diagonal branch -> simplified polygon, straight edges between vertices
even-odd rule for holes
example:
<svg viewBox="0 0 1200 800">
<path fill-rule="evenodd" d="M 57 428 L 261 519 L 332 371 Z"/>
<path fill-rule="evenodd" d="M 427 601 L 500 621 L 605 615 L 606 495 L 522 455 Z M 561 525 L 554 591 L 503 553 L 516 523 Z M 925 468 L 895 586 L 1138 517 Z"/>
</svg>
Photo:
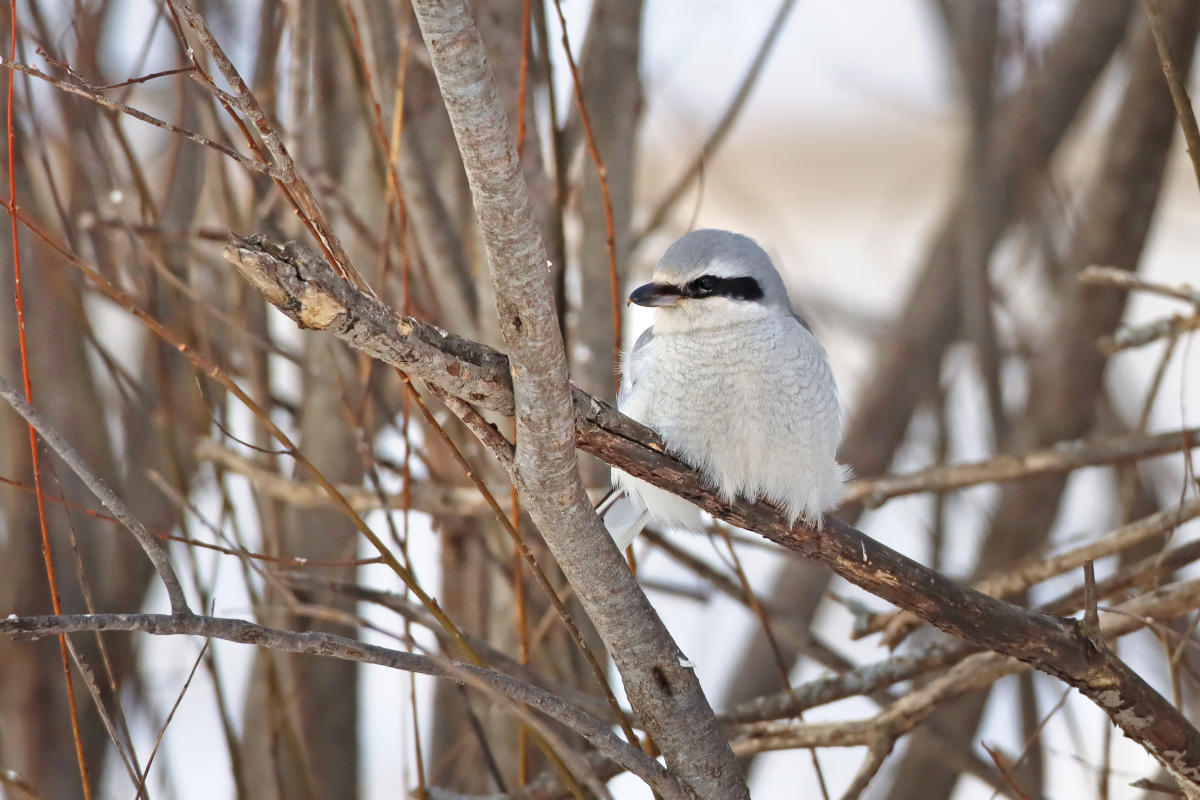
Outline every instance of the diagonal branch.
<svg viewBox="0 0 1200 800">
<path fill-rule="evenodd" d="M 181 585 L 167 555 L 165 547 L 152 535 L 125 504 L 87 464 L 77 451 L 31 406 L 20 395 L 4 378 L 0 377 L 0 396 L 35 429 L 40 437 L 51 446 L 101 502 L 135 536 L 156 570 L 166 589 L 173 614 L 179 615 L 191 614 Z"/>
<path fill-rule="evenodd" d="M 665 453 L 653 432 L 577 389 L 574 396 L 576 446 L 627 472 L 684 497 L 719 518 L 763 536 L 825 566 L 851 582 L 958 637 L 1025 662 L 1076 687 L 1103 709 L 1128 736 L 1158 758 L 1180 781 L 1200 792 L 1200 734 L 1176 709 L 1111 652 L 1094 646 L 1069 620 L 1021 608 L 960 585 L 877 542 L 842 521 L 827 517 L 823 531 L 802 527 L 789 528 L 777 510 L 765 503 L 721 502 L 695 471 Z M 494 409 L 511 408 L 511 391 L 492 375 L 482 375 L 477 365 L 485 363 L 503 373 L 504 357 L 490 348 L 439 334 L 415 320 L 401 317 L 347 286 L 316 258 L 306 261 L 303 276 L 292 261 L 277 262 L 259 240 L 250 239 L 226 248 L 226 257 L 282 311 L 308 327 L 322 327 L 372 354 L 410 353 L 415 344 L 434 349 L 439 338 L 449 344 L 425 363 L 408 359 L 393 365 L 422 374 L 452 393 Z M 367 313 L 384 341 L 377 341 L 358 323 Z M 287 294 L 273 275 L 295 280 L 298 293 Z M 344 284 L 332 314 L 329 300 L 337 282 Z"/>
</svg>

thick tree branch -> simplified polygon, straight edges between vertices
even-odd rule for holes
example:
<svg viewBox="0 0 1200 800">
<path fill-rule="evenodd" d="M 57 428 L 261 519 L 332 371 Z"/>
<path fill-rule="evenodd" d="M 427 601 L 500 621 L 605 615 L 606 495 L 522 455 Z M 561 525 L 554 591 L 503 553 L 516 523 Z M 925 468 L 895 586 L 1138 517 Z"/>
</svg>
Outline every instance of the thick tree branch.
<svg viewBox="0 0 1200 800">
<path fill-rule="evenodd" d="M 546 250 L 534 218 L 506 114 L 472 14 L 463 0 L 414 0 L 413 7 L 458 142 L 491 272 L 500 329 L 509 352 L 517 430 L 513 476 L 523 506 L 537 526 L 618 666 L 631 702 L 673 772 L 688 789 L 701 797 L 749 798 L 745 781 L 696 677 L 631 574 L 594 512 L 582 483 L 573 442 L 572 397 Z"/>
<path fill-rule="evenodd" d="M 1012 597 L 1035 585 L 1051 578 L 1083 567 L 1087 562 L 1125 551 L 1161 536 L 1200 515 L 1200 500 L 1193 498 L 1175 507 L 1160 511 L 1116 529 L 1084 545 L 1056 555 L 1031 559 L 1003 572 L 975 582 L 972 586 L 978 591 L 997 598 Z M 858 638 L 884 630 L 888 631 L 887 640 L 892 643 L 900 641 L 919 620 L 908 612 L 876 614 L 856 626 L 853 636 Z"/>
</svg>

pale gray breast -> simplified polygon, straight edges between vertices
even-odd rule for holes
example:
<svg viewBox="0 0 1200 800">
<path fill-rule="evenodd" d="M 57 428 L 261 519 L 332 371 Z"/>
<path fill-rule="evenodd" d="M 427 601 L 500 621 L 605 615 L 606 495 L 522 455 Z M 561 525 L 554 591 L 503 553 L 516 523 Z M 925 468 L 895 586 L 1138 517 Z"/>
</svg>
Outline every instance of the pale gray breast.
<svg viewBox="0 0 1200 800">
<path fill-rule="evenodd" d="M 787 447 L 804 436 L 803 428 L 824 416 L 818 407 L 826 405 L 828 370 L 819 346 L 793 317 L 778 317 L 748 325 L 678 334 L 644 335 L 630 355 L 627 370 L 631 377 L 623 391 L 622 409 L 658 431 L 668 445 L 696 466 L 722 471 L 729 467 L 740 472 L 751 469 L 751 462 L 767 448 Z"/>
</svg>

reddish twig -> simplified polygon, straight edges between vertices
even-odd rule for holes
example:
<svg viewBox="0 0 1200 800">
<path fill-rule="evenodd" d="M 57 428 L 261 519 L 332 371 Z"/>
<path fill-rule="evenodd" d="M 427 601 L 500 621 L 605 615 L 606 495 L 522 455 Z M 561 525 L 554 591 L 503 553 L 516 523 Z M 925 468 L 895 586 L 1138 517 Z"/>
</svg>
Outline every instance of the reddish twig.
<svg viewBox="0 0 1200 800">
<path fill-rule="evenodd" d="M 14 299 L 25 402 L 32 405 L 34 401 L 28 357 L 25 323 L 21 263 L 16 209 L 17 203 L 15 172 L 15 132 L 13 108 L 15 74 L 11 69 L 8 73 L 6 105 L 6 120 L 9 190 L 8 207 L 11 225 L 11 241 L 14 277 Z M 55 614 L 61 614 L 61 605 L 49 536 L 36 431 L 32 422 L 27 421 L 27 427 L 41 539 L 42 552 L 52 607 Z M 72 732 L 83 793 L 86 800 L 91 798 L 90 776 L 85 757 L 65 635 L 59 635 L 58 641 L 69 709 Z M 9 63 L 16 60 L 18 24 L 16 0 L 10 0 L 10 40 Z"/>
<path fill-rule="evenodd" d="M 104 107 L 114 110 L 151 125 L 181 136 L 200 145 L 213 149 L 230 158 L 254 172 L 268 175 L 278 180 L 283 179 L 283 173 L 272 165 L 243 155 L 234 150 L 199 133 L 165 121 L 122 103 L 110 99 L 89 88 L 72 84 L 49 75 L 31 66 L 14 61 L 8 61 L 0 64 L 9 70 L 11 83 L 13 72 L 19 72 L 44 81 L 62 90 L 91 100 Z"/>
<path fill-rule="evenodd" d="M 1010 772 L 1012 765 L 1008 759 L 996 749 L 985 743 L 980 744 L 990 757 L 1008 786 L 1016 795 L 1021 800 L 1029 800 L 1028 795 L 1023 792 L 1017 784 Z"/>
<path fill-rule="evenodd" d="M 523 157 L 526 134 L 526 100 L 528 84 L 529 60 L 532 26 L 531 22 L 532 0 L 523 0 L 520 70 L 518 87 L 517 108 L 517 144 L 518 162 Z"/>
<path fill-rule="evenodd" d="M 613 362 L 614 378 L 619 389 L 620 379 L 619 364 L 622 345 L 622 322 L 619 280 L 615 240 L 615 227 L 606 169 L 596 143 L 584 100 L 581 79 L 570 45 L 565 17 L 561 7 L 561 0 L 553 0 L 562 31 L 561 39 L 572 78 L 576 103 L 589 152 L 597 172 L 604 210 L 606 233 L 606 249 L 608 254 L 613 345 Z"/>
</svg>

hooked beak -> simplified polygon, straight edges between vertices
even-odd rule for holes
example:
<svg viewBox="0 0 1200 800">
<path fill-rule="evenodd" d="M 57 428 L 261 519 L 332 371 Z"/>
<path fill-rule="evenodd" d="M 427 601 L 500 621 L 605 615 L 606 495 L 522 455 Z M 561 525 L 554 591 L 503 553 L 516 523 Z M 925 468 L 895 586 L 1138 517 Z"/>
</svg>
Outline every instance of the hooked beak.
<svg viewBox="0 0 1200 800">
<path fill-rule="evenodd" d="M 679 288 L 670 284 L 660 283 L 650 283 L 641 286 L 634 290 L 628 297 L 628 302 L 648 307 L 665 307 L 677 305 L 683 297 Z"/>
</svg>

